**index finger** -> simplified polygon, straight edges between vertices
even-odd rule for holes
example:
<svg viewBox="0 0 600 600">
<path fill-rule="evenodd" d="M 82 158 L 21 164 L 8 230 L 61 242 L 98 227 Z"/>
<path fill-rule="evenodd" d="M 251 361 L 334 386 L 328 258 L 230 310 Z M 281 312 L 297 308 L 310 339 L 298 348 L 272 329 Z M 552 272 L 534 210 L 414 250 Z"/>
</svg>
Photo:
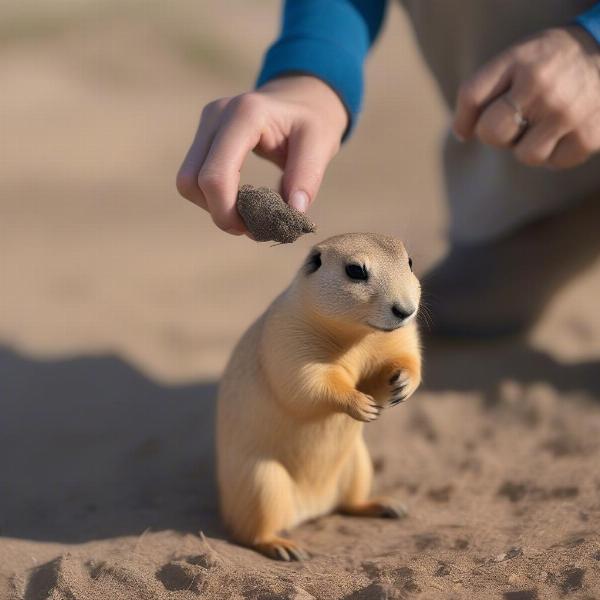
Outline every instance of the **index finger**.
<svg viewBox="0 0 600 600">
<path fill-rule="evenodd" d="M 458 94 L 452 128 L 455 135 L 458 139 L 463 141 L 472 137 L 474 133 L 478 119 L 485 107 L 494 99 L 508 90 L 512 77 L 512 59 L 509 54 L 503 54 L 486 64 L 460 86 Z"/>
<path fill-rule="evenodd" d="M 216 225 L 222 229 L 233 233 L 244 232 L 246 228 L 237 211 L 236 205 L 241 169 L 245 159 L 260 141 L 262 130 L 262 120 L 254 108 L 250 108 L 250 103 L 242 98 L 232 101 L 232 107 L 228 106 L 221 122 L 221 126 L 214 139 L 198 176 L 198 183 L 206 199 L 208 209 Z"/>
</svg>

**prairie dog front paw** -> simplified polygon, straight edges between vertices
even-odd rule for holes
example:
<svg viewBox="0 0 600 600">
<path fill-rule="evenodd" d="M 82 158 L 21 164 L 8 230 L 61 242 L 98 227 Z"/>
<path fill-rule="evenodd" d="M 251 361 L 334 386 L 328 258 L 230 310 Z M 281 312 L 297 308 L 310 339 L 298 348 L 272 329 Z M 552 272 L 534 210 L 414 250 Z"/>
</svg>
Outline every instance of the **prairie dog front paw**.
<svg viewBox="0 0 600 600">
<path fill-rule="evenodd" d="M 389 379 L 389 387 L 390 391 L 389 400 L 389 405 L 394 406 L 407 400 L 416 390 L 419 384 L 415 377 L 412 376 L 409 370 L 405 369 L 399 369 L 392 374 Z"/>
<path fill-rule="evenodd" d="M 373 421 L 379 417 L 381 411 L 381 407 L 376 402 L 372 396 L 356 391 L 349 398 L 345 412 L 351 417 L 356 420 L 367 423 Z"/>
</svg>

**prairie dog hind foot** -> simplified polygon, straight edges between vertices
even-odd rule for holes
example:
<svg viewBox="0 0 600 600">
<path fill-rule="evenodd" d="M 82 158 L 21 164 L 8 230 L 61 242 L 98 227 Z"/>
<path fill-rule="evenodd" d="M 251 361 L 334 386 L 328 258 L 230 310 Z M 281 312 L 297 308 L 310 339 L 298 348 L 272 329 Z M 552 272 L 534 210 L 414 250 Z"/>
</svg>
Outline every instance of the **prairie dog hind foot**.
<svg viewBox="0 0 600 600">
<path fill-rule="evenodd" d="M 405 518 L 408 514 L 408 510 L 404 504 L 393 498 L 387 497 L 380 497 L 352 505 L 341 506 L 339 513 L 350 516 L 367 517 L 383 518 L 400 519 Z"/>
<path fill-rule="evenodd" d="M 269 558 L 288 562 L 293 561 L 302 561 L 310 558 L 309 552 L 292 540 L 277 536 L 275 536 L 266 540 L 255 543 L 252 547 L 259 552 Z"/>
</svg>

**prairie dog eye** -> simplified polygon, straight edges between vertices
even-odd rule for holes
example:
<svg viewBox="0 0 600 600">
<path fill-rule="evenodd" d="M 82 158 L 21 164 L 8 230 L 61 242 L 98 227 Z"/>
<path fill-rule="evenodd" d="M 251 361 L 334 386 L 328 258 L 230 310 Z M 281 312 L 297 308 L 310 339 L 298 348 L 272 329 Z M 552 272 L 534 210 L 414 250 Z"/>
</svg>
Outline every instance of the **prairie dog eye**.
<svg viewBox="0 0 600 600">
<path fill-rule="evenodd" d="M 409 267 L 412 273 L 413 269 L 413 260 L 410 256 L 408 259 L 408 261 Z"/>
<path fill-rule="evenodd" d="M 363 265 L 350 264 L 347 265 L 345 270 L 347 275 L 350 279 L 357 280 L 363 280 L 363 281 L 368 279 L 368 273 L 366 269 Z"/>
<path fill-rule="evenodd" d="M 306 269 L 308 274 L 311 274 L 318 270 L 322 266 L 321 253 L 319 252 L 313 252 L 308 258 L 306 264 Z"/>
</svg>

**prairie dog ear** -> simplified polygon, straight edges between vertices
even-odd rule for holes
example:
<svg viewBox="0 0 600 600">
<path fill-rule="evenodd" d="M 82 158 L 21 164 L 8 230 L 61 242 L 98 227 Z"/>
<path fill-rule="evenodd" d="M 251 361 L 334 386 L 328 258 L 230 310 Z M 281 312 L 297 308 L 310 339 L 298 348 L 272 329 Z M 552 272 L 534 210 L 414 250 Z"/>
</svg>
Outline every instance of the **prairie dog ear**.
<svg viewBox="0 0 600 600">
<path fill-rule="evenodd" d="M 313 248 L 307 258 L 305 262 L 304 268 L 307 275 L 315 272 L 321 267 L 322 263 L 321 254 L 321 250 L 317 248 Z"/>
</svg>

